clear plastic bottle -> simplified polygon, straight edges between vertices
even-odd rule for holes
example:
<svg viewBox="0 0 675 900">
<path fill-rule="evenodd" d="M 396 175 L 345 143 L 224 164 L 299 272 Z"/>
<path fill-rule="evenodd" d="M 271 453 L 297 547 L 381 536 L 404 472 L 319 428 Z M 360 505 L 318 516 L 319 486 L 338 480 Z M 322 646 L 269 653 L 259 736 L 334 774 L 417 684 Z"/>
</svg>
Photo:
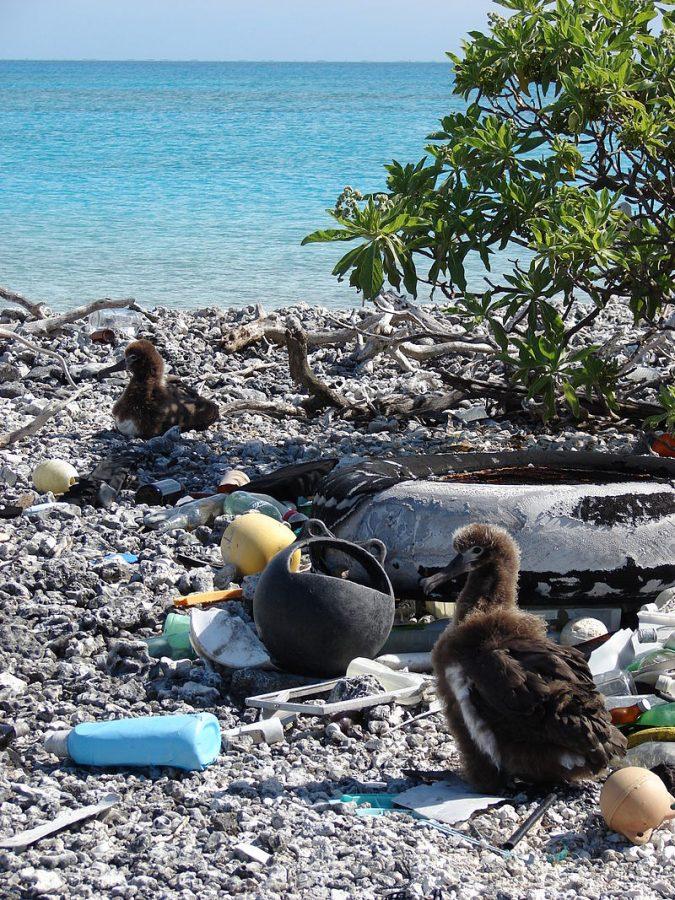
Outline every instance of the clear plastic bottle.
<svg viewBox="0 0 675 900">
<path fill-rule="evenodd" d="M 652 769 L 659 765 L 675 766 L 675 742 L 649 741 L 630 748 L 621 762 L 620 766 L 635 766 Z"/>
<path fill-rule="evenodd" d="M 632 677 L 627 673 L 619 669 L 615 669 L 592 677 L 599 692 L 607 696 L 619 695 L 623 696 L 637 693 L 635 687 Z"/>
<path fill-rule="evenodd" d="M 171 531 L 179 529 L 190 530 L 209 523 L 218 516 L 222 514 L 225 501 L 228 495 L 217 494 L 211 496 L 188 502 L 175 507 L 147 514 L 143 520 L 144 525 L 161 532 Z"/>
<path fill-rule="evenodd" d="M 658 677 L 655 685 L 655 689 L 657 693 L 664 697 L 675 701 L 675 673 L 663 674 Z"/>
<path fill-rule="evenodd" d="M 660 675 L 675 670 L 675 650 L 668 647 L 654 650 L 638 655 L 626 669 L 635 680 L 644 683 L 654 685 Z"/>
<path fill-rule="evenodd" d="M 251 511 L 256 511 L 282 522 L 289 513 L 295 513 L 295 507 L 289 504 L 278 501 L 267 495 L 238 490 L 226 496 L 224 507 L 224 512 L 234 517 Z"/>
</svg>

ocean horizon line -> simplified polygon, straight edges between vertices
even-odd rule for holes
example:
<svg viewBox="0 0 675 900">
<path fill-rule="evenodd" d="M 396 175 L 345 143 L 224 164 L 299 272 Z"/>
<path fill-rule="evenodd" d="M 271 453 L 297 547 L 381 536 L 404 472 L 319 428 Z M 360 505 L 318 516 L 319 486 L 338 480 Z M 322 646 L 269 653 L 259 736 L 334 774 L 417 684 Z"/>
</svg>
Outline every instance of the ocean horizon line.
<svg viewBox="0 0 675 900">
<path fill-rule="evenodd" d="M 247 63 L 259 65 L 265 64 L 278 65 L 324 65 L 328 64 L 355 65 L 449 65 L 449 60 L 426 60 L 404 59 L 382 60 L 353 60 L 331 59 L 291 60 L 259 59 L 200 59 L 196 58 L 184 59 L 158 58 L 60 58 L 0 57 L 0 62 L 53 63 L 124 63 L 219 64 L 238 64 Z"/>
</svg>

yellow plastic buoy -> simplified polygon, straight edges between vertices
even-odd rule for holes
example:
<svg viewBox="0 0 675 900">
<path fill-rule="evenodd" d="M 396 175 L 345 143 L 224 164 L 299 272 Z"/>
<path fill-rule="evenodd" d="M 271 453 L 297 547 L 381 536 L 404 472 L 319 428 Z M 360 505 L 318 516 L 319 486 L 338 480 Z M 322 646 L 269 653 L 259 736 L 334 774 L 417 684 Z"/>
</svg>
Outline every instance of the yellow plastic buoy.
<svg viewBox="0 0 675 900">
<path fill-rule="evenodd" d="M 252 575 L 260 573 L 277 553 L 289 546 L 295 541 L 295 536 L 290 528 L 270 517 L 255 511 L 250 511 L 236 518 L 227 528 L 221 541 L 221 551 L 224 561 L 233 565 L 244 575 Z M 291 571 L 297 571 L 300 563 L 300 551 L 291 556 Z"/>
<path fill-rule="evenodd" d="M 33 471 L 32 477 L 35 488 L 42 494 L 50 492 L 56 495 L 65 494 L 78 480 L 78 474 L 75 468 L 68 462 L 58 459 L 50 459 L 37 465 Z"/>
</svg>

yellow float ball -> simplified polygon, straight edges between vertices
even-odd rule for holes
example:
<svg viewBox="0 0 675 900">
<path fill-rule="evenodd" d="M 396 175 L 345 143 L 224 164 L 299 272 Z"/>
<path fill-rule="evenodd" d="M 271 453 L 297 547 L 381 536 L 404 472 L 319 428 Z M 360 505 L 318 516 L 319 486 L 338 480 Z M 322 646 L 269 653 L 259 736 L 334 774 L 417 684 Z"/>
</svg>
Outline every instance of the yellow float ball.
<svg viewBox="0 0 675 900">
<path fill-rule="evenodd" d="M 221 553 L 225 562 L 235 566 L 242 575 L 252 575 L 260 573 L 274 556 L 294 542 L 295 536 L 291 529 L 272 518 L 256 511 L 250 511 L 238 517 L 229 525 L 224 533 L 221 544 Z M 300 551 L 291 556 L 291 571 L 297 571 L 300 563 Z"/>
</svg>

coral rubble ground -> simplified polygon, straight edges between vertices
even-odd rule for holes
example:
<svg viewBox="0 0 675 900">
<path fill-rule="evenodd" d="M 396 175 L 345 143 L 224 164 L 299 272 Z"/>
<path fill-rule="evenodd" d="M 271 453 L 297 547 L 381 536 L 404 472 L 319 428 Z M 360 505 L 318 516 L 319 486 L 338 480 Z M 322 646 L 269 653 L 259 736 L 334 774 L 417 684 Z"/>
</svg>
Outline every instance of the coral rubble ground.
<svg viewBox="0 0 675 900">
<path fill-rule="evenodd" d="M 440 715 L 391 731 L 409 712 L 393 706 L 376 706 L 348 734 L 308 717 L 289 727 L 285 744 L 225 748 L 216 762 L 200 774 L 161 770 L 98 771 L 55 760 L 43 750 L 44 732 L 87 720 L 209 710 L 225 729 L 253 718 L 241 700 L 260 686 L 255 671 L 217 672 L 201 662 L 150 660 L 144 639 L 159 633 L 164 616 L 176 594 L 219 587 L 224 576 L 216 566 L 187 569 L 176 557 L 181 552 L 217 560 L 223 521 L 190 533 L 141 531 L 131 490 L 110 508 L 57 509 L 41 518 L 0 521 L 0 712 L 17 727 L 17 739 L 0 754 L 0 836 L 10 835 L 116 791 L 123 800 L 104 820 L 93 820 L 44 840 L 22 852 L 0 851 L 0 896 L 186 898 L 225 896 L 343 898 L 356 897 L 641 898 L 673 896 L 674 822 L 639 849 L 607 830 L 599 814 L 597 785 L 565 790 L 542 824 L 506 859 L 489 850 L 465 846 L 401 813 L 365 818 L 330 802 L 344 793 L 399 791 L 420 782 L 414 774 L 458 769 L 456 749 Z M 549 430 L 516 420 L 483 420 L 471 425 L 375 419 L 366 427 L 343 421 L 335 410 L 306 421 L 248 413 L 224 418 L 205 434 L 188 433 L 177 440 L 130 441 L 112 430 L 111 407 L 124 382 L 121 376 L 98 383 L 33 437 L 0 452 L 2 492 L 9 499 L 31 490 L 31 468 L 46 456 L 67 459 L 84 475 L 107 455 L 131 452 L 140 481 L 173 475 L 194 491 L 214 486 L 227 466 L 242 466 L 250 475 L 318 457 L 514 447 L 636 449 L 639 436 L 617 428 L 596 431 Z M 297 402 L 283 350 L 258 344 L 232 356 L 218 350 L 223 325 L 240 322 L 253 311 L 164 311 L 140 330 L 158 345 L 171 371 L 223 403 L 238 399 Z M 18 426 L 67 390 L 59 364 L 10 342 L 0 360 L 0 405 L 4 431 Z M 320 349 L 310 357 L 314 370 L 349 397 L 400 392 L 423 394 L 442 385 L 434 368 L 403 374 L 389 356 L 358 366 L 347 347 Z M 85 379 L 113 359 L 112 349 L 91 343 L 88 329 L 78 322 L 51 339 L 48 345 L 65 355 L 74 375 Z M 541 794 L 523 792 L 461 827 L 470 835 L 499 843 L 532 811 Z M 297 307 L 279 314 L 295 316 L 308 331 L 331 323 L 320 308 Z M 239 856 L 233 847 L 250 842 L 272 855 L 266 865 Z M 105 557 L 122 551 L 138 555 L 135 565 Z M 466 361 L 459 357 L 450 363 L 460 373 Z"/>
</svg>

